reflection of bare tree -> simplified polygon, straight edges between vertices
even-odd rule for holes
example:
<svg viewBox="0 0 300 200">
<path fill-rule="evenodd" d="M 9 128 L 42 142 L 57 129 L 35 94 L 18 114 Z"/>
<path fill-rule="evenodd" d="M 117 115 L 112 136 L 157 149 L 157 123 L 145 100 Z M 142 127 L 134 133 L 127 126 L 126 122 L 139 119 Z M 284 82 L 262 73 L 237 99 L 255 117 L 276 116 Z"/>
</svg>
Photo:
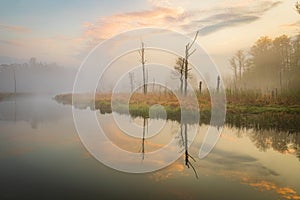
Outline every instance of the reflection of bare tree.
<svg viewBox="0 0 300 200">
<path fill-rule="evenodd" d="M 189 154 L 188 149 L 188 130 L 186 121 L 185 123 L 182 124 L 181 122 L 180 127 L 180 132 L 179 143 L 178 143 L 180 147 L 184 147 L 185 155 L 185 165 L 189 168 L 191 167 L 193 170 L 197 179 L 198 179 L 198 175 L 196 170 L 192 164 L 189 159 L 190 158 L 195 162 L 197 161 Z"/>
<path fill-rule="evenodd" d="M 144 117 L 143 118 L 143 128 L 142 141 L 142 145 L 140 151 L 142 154 L 142 160 L 144 160 L 145 150 L 145 136 L 148 132 L 148 118 Z"/>
</svg>

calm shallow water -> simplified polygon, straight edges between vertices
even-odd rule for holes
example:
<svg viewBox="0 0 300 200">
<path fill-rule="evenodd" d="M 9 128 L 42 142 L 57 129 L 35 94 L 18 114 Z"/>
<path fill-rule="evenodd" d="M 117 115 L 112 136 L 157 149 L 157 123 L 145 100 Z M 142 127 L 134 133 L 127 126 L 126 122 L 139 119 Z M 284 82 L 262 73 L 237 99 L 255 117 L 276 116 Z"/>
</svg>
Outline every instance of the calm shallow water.
<svg viewBox="0 0 300 200">
<path fill-rule="evenodd" d="M 140 174 L 132 174 L 116 171 L 102 164 L 91 156 L 82 144 L 78 136 L 73 122 L 71 106 L 65 106 L 58 104 L 48 96 L 23 96 L 17 98 L 0 102 L 0 179 L 1 185 L 0 199 L 38 198 L 43 199 L 87 198 L 92 199 L 110 198 L 155 199 L 293 199 L 300 199 L 300 163 L 297 153 L 300 143 L 300 136 L 296 134 L 291 134 L 268 131 L 239 130 L 234 128 L 224 127 L 221 137 L 213 151 L 205 158 L 200 160 L 197 155 L 203 139 L 207 126 L 188 125 L 188 131 L 198 127 L 198 134 L 189 149 L 189 154 L 195 158 L 196 162 L 190 159 L 199 177 L 197 180 L 194 170 L 185 165 L 184 155 L 169 167 L 152 173 Z M 119 130 L 114 122 L 111 114 L 102 115 L 98 112 L 97 116 L 108 137 L 117 145 L 125 150 L 137 153 L 141 153 L 140 162 L 147 162 L 147 153 L 154 151 L 167 143 L 172 137 L 179 141 L 175 151 L 184 151 L 184 146 L 180 136 L 177 132 L 181 125 L 176 122 L 168 120 L 159 134 L 144 140 L 144 156 L 142 152 L 143 138 L 133 139 L 125 135 Z M 139 118 L 132 119 L 124 115 L 118 115 L 120 119 L 129 124 L 133 122 L 142 125 L 144 120 Z M 164 121 L 149 119 L 149 123 L 159 124 Z M 89 110 L 79 110 L 83 113 L 88 112 L 94 112 Z M 142 132 L 135 135 L 142 136 Z"/>
</svg>

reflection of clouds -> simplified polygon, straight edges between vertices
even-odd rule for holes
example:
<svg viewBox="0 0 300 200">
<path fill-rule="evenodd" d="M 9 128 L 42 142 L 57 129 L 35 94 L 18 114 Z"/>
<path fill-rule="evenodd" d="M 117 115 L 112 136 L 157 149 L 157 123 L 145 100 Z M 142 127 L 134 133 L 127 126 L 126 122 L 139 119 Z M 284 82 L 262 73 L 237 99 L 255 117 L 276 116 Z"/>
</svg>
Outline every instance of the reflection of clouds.
<svg viewBox="0 0 300 200">
<path fill-rule="evenodd" d="M 275 171 L 266 167 L 260 163 L 257 159 L 253 157 L 248 155 L 244 155 L 240 153 L 226 151 L 218 149 L 214 149 L 212 153 L 207 157 L 203 160 L 201 160 L 201 166 L 197 171 L 210 175 L 214 174 L 239 181 L 244 184 L 248 185 L 257 189 L 261 191 L 271 191 L 275 192 L 284 198 L 289 199 L 300 199 L 295 190 L 289 187 L 282 187 L 272 182 L 273 178 L 280 175 Z"/>
<path fill-rule="evenodd" d="M 261 191 L 269 191 L 274 192 L 284 198 L 297 199 L 297 195 L 292 188 L 276 184 L 273 180 L 280 178 L 280 173 L 263 165 L 256 156 L 249 155 L 238 151 L 229 151 L 218 148 L 215 148 L 205 159 L 199 160 L 195 163 L 195 167 L 200 176 L 212 176 L 216 175 L 227 179 L 231 179 L 242 183 L 260 190 Z M 184 161 L 180 159 L 169 167 L 160 171 L 158 171 L 150 175 L 150 179 L 157 181 L 163 181 L 182 176 L 189 176 L 193 177 L 192 171 L 184 166 Z M 239 139 L 230 134 L 223 134 L 221 138 L 231 145 L 241 145 Z M 203 139 L 199 137 L 191 147 L 190 150 L 191 155 L 197 155 L 198 149 L 201 145 L 200 141 Z M 270 183 L 267 185 L 262 183 Z M 280 193 L 286 193 L 284 195 Z"/>
<path fill-rule="evenodd" d="M 67 149 L 81 144 L 79 137 L 77 137 L 73 122 L 71 118 L 65 119 L 65 117 L 53 119 L 51 116 L 50 119 L 41 124 L 34 129 L 30 125 L 27 121 L 22 120 L 11 123 L 7 121 L 1 122 L 0 131 L 0 159 L 4 159 L 17 156 L 26 156 L 33 153 L 37 153 L 41 149 L 49 149 L 54 150 L 58 148 L 62 148 Z"/>
<path fill-rule="evenodd" d="M 179 127 L 172 122 L 170 124 L 168 121 L 159 133 L 149 138 L 145 139 L 145 151 L 141 151 L 141 147 L 143 144 L 143 129 L 141 129 L 140 138 L 136 138 L 126 135 L 118 126 L 111 115 L 97 115 L 102 130 L 108 138 L 98 139 L 97 140 L 89 138 L 89 151 L 99 160 L 103 161 L 104 164 L 123 171 L 129 170 L 136 173 L 147 171 L 152 171 L 167 166 L 177 160 L 181 155 L 180 149 L 177 144 L 173 130 L 174 128 Z M 197 131 L 193 131 L 189 132 L 191 140 L 196 132 Z"/>
<path fill-rule="evenodd" d="M 283 198 L 290 199 L 300 199 L 300 197 L 295 190 L 290 187 L 277 185 L 275 181 L 274 183 L 274 178 L 279 176 L 279 173 L 265 166 L 259 162 L 259 160 L 254 157 L 237 152 L 232 152 L 226 151 L 219 149 L 214 149 L 209 156 L 201 160 L 197 160 L 196 165 L 196 169 L 198 173 L 207 176 L 211 176 L 215 175 L 223 177 L 227 179 L 231 179 L 252 187 L 258 190 L 263 192 L 268 191 L 275 192 Z M 163 181 L 174 178 L 178 176 L 192 176 L 192 173 L 185 168 L 183 160 L 179 159 L 173 164 L 167 168 L 163 170 L 158 171 L 150 175 L 150 179 L 157 181 Z M 191 151 L 192 152 L 197 152 L 197 150 L 193 145 Z"/>
<path fill-rule="evenodd" d="M 100 117 L 98 114 L 98 117 L 99 123 L 101 127 L 106 135 L 115 145 L 124 150 L 132 152 L 137 153 L 141 147 L 142 141 L 142 128 L 140 134 L 140 138 L 129 136 L 122 131 L 113 120 L 112 116 L 108 116 L 104 117 L 100 115 Z M 145 148 L 147 153 L 149 153 L 160 149 L 170 142 L 171 138 L 172 140 L 172 135 L 168 131 L 171 126 L 172 128 L 172 122 L 171 124 L 167 124 L 167 126 L 162 129 L 160 133 L 150 138 L 145 139 Z M 173 149 L 169 151 L 177 151 L 177 149 L 175 148 L 171 148 Z M 132 122 L 135 123 L 135 121 Z"/>
<path fill-rule="evenodd" d="M 277 185 L 273 183 L 268 181 L 262 180 L 257 181 L 249 179 L 243 179 L 243 183 L 244 183 L 258 189 L 259 190 L 263 192 L 266 191 L 274 191 L 281 196 L 286 199 L 300 199 L 300 196 L 298 195 L 297 195 L 296 191 L 291 188 L 287 187 L 280 187 Z"/>
<path fill-rule="evenodd" d="M 106 140 L 101 141 L 90 138 L 88 150 L 97 160 L 101 160 L 102 163 L 115 169 L 122 170 L 122 171 L 127 170 L 131 171 L 134 169 L 137 174 L 140 170 L 145 171 L 151 171 L 160 167 L 168 165 L 168 163 L 172 162 L 174 158 L 174 153 L 176 156 L 178 151 L 177 146 L 171 145 L 167 147 L 164 147 L 163 153 L 157 153 L 156 151 L 152 152 L 148 152 L 144 154 L 144 160 L 143 157 L 143 153 L 139 153 L 138 144 L 140 144 L 141 140 L 136 140 L 137 142 L 136 147 L 131 147 L 132 151 L 127 151 L 123 149 L 116 145 L 112 145 L 110 141 L 104 141 Z M 127 145 L 133 144 L 132 142 L 124 146 L 128 148 L 131 148 Z M 129 140 L 125 140 L 124 143 Z"/>
<path fill-rule="evenodd" d="M 171 178 L 177 175 L 186 175 L 188 174 L 184 171 L 185 167 L 183 163 L 180 158 L 180 162 L 178 161 L 177 161 L 170 166 L 166 168 L 163 170 L 157 171 L 151 174 L 150 174 L 149 178 L 153 180 L 159 182 L 159 181 L 163 181 Z"/>
<path fill-rule="evenodd" d="M 298 197 L 296 191 L 289 186 L 282 185 L 273 180 L 281 180 L 284 175 L 284 171 L 273 170 L 273 167 L 269 168 L 267 162 L 260 161 L 260 156 L 255 153 L 250 155 L 251 150 L 244 153 L 238 149 L 246 148 L 240 140 L 232 134 L 223 134 L 222 137 L 223 141 L 220 143 L 227 144 L 224 146 L 219 146 L 222 148 L 215 148 L 205 159 L 199 160 L 194 164 L 195 167 L 200 176 L 214 176 L 216 175 L 227 180 L 232 180 L 259 190 L 260 191 L 269 191 L 281 196 L 283 198 L 297 199 Z M 171 154 L 165 155 L 161 155 L 153 160 L 146 156 L 150 154 L 148 151 L 145 155 L 145 160 L 142 160 L 141 154 L 137 153 L 137 144 L 141 143 L 140 139 L 129 137 L 123 133 L 112 123 L 107 123 L 112 119 L 107 118 L 108 121 L 99 120 L 110 130 L 111 136 L 120 144 L 138 154 L 131 157 L 120 157 L 118 152 L 114 149 L 111 148 L 109 144 L 101 143 L 101 151 L 110 157 L 112 162 L 116 165 L 130 168 L 133 164 L 139 168 L 158 166 L 165 163 L 168 163 L 169 156 L 173 153 L 179 151 L 180 147 L 173 146 L 167 150 Z M 149 173 L 149 178 L 157 182 L 170 180 L 187 176 L 192 178 L 194 175 L 192 169 L 188 169 L 184 164 L 184 159 L 179 159 L 168 167 L 150 174 Z M 201 138 L 198 138 L 188 151 L 193 156 L 197 155 L 198 149 L 201 145 Z M 162 144 L 160 140 L 157 143 L 154 140 L 152 145 Z M 254 146 L 248 139 L 246 145 Z M 231 149 L 231 145 L 237 146 Z M 170 133 L 172 126 L 168 129 Z M 205 135 L 201 131 L 200 135 Z M 202 129 L 200 130 L 204 131 L 207 129 Z M 228 151 L 229 147 L 232 151 Z"/>
<path fill-rule="evenodd" d="M 264 176 L 278 176 L 279 174 L 273 170 L 268 168 L 264 166 L 255 158 L 251 156 L 239 153 L 226 151 L 219 149 L 215 148 L 208 157 L 200 161 L 203 161 L 209 169 L 213 169 L 216 171 L 228 171 L 228 170 L 236 172 L 241 172 L 245 173 L 246 172 L 250 175 L 259 177 Z"/>
<path fill-rule="evenodd" d="M 113 147 L 110 143 L 111 142 L 100 142 L 101 148 L 93 148 L 95 149 L 89 148 L 89 149 L 93 156 L 97 158 L 98 159 L 102 158 L 101 159 L 105 161 L 105 165 L 112 166 L 116 169 L 133 169 L 133 165 L 136 169 L 151 169 L 156 168 L 163 165 L 167 162 L 167 156 L 163 155 L 156 157 L 156 159 L 148 159 L 147 154 L 145 154 L 145 158 L 143 161 L 142 157 L 142 153 L 138 153 L 132 154 L 129 156 L 120 156 L 120 150 Z M 100 155 L 97 151 L 101 151 L 101 155 L 104 155 L 106 156 L 104 157 L 97 157 L 97 155 Z"/>
<path fill-rule="evenodd" d="M 136 152 L 141 143 L 142 136 L 142 132 L 141 134 L 141 138 L 136 138 L 129 136 L 125 134 L 113 123 L 109 123 L 102 126 L 102 127 L 108 138 L 119 147 L 125 150 L 133 152 Z M 146 139 L 145 143 L 147 148 L 147 152 L 151 152 L 158 149 L 163 147 L 165 145 L 152 142 L 150 139 Z"/>
</svg>

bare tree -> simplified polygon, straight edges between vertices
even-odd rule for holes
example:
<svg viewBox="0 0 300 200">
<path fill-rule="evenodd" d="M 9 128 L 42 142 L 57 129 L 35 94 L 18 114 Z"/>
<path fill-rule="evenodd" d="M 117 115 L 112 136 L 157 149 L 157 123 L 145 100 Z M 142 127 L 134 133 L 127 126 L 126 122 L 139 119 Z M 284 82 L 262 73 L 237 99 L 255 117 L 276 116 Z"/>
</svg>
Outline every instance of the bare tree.
<svg viewBox="0 0 300 200">
<path fill-rule="evenodd" d="M 243 50 L 238 50 L 235 56 L 237 60 L 239 69 L 239 78 L 241 81 L 242 74 L 243 69 L 244 71 L 245 60 L 245 56 Z"/>
<path fill-rule="evenodd" d="M 197 38 L 199 31 L 197 31 L 193 41 L 191 42 L 193 43 L 189 43 L 185 46 L 185 50 L 184 67 L 184 94 L 187 95 L 187 85 L 188 73 L 191 69 L 188 68 L 188 64 L 189 64 L 188 60 L 191 55 L 197 50 L 195 49 L 191 51 L 191 49 Z"/>
<path fill-rule="evenodd" d="M 218 92 L 219 92 L 220 82 L 220 76 L 217 76 L 217 89 L 216 87 L 217 91 Z"/>
<path fill-rule="evenodd" d="M 140 48 L 139 52 L 141 59 L 140 61 L 142 65 L 143 75 L 143 90 L 144 94 L 147 94 L 147 80 L 146 75 L 147 77 L 148 73 L 145 68 L 145 62 L 146 64 L 145 55 L 145 51 L 144 44 L 142 41 L 141 46 L 141 50 Z"/>
<path fill-rule="evenodd" d="M 229 62 L 234 72 L 234 79 L 235 87 L 237 81 L 242 79 L 242 75 L 245 70 L 246 61 L 246 57 L 244 51 L 242 50 L 238 50 L 235 54 L 234 56 L 229 59 Z"/>
<path fill-rule="evenodd" d="M 235 84 L 238 78 L 237 69 L 237 67 L 236 60 L 234 56 L 230 58 L 229 61 L 230 64 L 234 73 L 234 78 Z"/>
<path fill-rule="evenodd" d="M 202 87 L 202 81 L 199 81 L 199 92 L 201 95 Z"/>
</svg>

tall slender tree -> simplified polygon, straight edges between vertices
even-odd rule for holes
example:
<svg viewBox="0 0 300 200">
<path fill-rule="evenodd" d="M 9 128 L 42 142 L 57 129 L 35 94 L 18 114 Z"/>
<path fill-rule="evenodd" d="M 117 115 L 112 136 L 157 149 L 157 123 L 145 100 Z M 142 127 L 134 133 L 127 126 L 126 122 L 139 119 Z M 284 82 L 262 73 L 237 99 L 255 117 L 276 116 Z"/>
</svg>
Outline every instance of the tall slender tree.
<svg viewBox="0 0 300 200">
<path fill-rule="evenodd" d="M 230 58 L 229 61 L 229 62 L 234 73 L 234 83 L 236 84 L 238 78 L 238 74 L 236 60 L 234 56 Z"/>
<path fill-rule="evenodd" d="M 243 70 L 244 70 L 245 62 L 245 55 L 243 50 L 238 50 L 235 56 L 236 56 L 237 61 L 238 61 L 239 74 L 239 78 L 241 81 Z"/>
<path fill-rule="evenodd" d="M 146 59 L 145 58 L 145 51 L 144 44 L 145 43 L 141 42 L 141 50 L 140 48 L 139 52 L 141 59 L 140 61 L 142 65 L 143 77 L 143 90 L 144 94 L 147 94 L 147 77 L 146 77 L 148 74 L 147 70 L 145 68 Z"/>
<path fill-rule="evenodd" d="M 197 50 L 195 49 L 194 48 L 191 52 L 191 49 L 193 46 L 197 38 L 199 31 L 197 31 L 195 35 L 194 40 L 193 39 L 192 43 L 188 43 L 185 47 L 185 51 L 184 66 L 184 94 L 187 95 L 187 81 L 189 73 L 189 71 L 192 69 L 188 68 L 189 62 L 189 60 L 188 62 L 190 56 Z"/>
</svg>

